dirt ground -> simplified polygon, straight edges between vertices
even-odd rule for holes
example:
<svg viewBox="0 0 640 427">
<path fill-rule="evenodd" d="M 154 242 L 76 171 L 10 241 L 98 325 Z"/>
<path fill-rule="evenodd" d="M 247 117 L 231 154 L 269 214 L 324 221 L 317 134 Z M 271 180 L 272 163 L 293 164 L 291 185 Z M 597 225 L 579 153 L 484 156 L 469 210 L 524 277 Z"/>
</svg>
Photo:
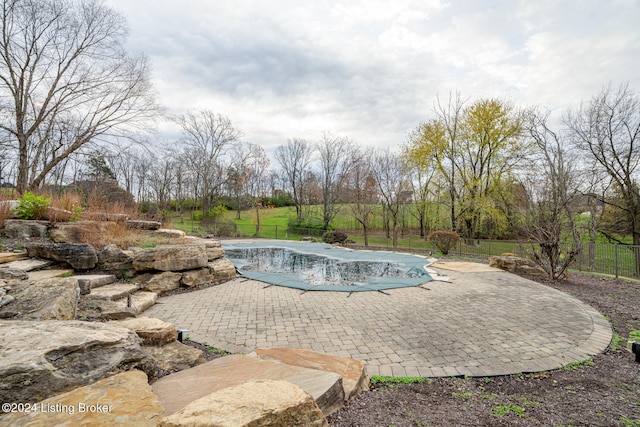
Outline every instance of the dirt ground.
<svg viewBox="0 0 640 427">
<path fill-rule="evenodd" d="M 640 330 L 640 284 L 575 273 L 569 280 L 557 283 L 549 283 L 539 278 L 528 277 L 572 295 L 597 309 L 610 320 L 614 328 L 614 341 L 609 350 L 586 363 L 572 365 L 563 369 L 545 373 L 478 378 L 443 378 L 408 384 L 384 382 L 374 385 L 369 392 L 362 393 L 347 406 L 329 418 L 331 427 L 445 426 L 640 426 L 640 363 L 636 363 L 634 355 L 626 350 L 626 342 L 631 330 Z"/>
</svg>

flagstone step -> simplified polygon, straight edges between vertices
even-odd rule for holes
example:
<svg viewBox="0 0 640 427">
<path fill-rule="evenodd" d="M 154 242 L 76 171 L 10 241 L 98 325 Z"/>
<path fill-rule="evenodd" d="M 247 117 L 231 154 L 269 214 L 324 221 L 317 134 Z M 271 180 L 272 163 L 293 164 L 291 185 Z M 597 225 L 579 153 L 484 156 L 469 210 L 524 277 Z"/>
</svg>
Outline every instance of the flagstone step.
<svg viewBox="0 0 640 427">
<path fill-rule="evenodd" d="M 23 270 L 23 271 L 28 272 L 38 269 L 43 268 L 51 264 L 51 261 L 40 260 L 36 259 L 25 259 L 21 260 L 17 260 L 2 264 L 0 268 L 7 268 Z"/>
<path fill-rule="evenodd" d="M 85 295 L 85 298 L 93 299 L 110 300 L 114 301 L 120 299 L 125 298 L 129 295 L 139 290 L 138 285 L 133 284 L 119 283 L 107 285 L 94 289 L 87 295 Z"/>
<path fill-rule="evenodd" d="M 287 381 L 300 387 L 313 397 L 319 407 L 326 416 L 340 409 L 344 403 L 344 394 L 341 376 L 335 373 L 284 364 L 242 355 L 229 355 L 204 364 L 163 377 L 152 385 L 153 391 L 159 398 L 166 415 L 174 413 L 195 401 L 216 391 L 253 381 L 266 380 Z"/>
<path fill-rule="evenodd" d="M 5 252 L 1 252 L 0 255 L 0 264 L 8 263 L 10 262 L 27 259 L 29 254 L 25 253 Z"/>
<path fill-rule="evenodd" d="M 53 270 L 42 270 L 32 271 L 28 273 L 29 280 L 38 281 L 51 278 L 58 277 L 63 277 L 65 276 L 72 277 L 74 270 L 72 269 L 55 269 Z"/>
<path fill-rule="evenodd" d="M 77 275 L 72 277 L 77 279 L 82 295 L 85 295 L 90 293 L 92 289 L 95 289 L 107 285 L 111 284 L 116 282 L 116 275 Z"/>
</svg>

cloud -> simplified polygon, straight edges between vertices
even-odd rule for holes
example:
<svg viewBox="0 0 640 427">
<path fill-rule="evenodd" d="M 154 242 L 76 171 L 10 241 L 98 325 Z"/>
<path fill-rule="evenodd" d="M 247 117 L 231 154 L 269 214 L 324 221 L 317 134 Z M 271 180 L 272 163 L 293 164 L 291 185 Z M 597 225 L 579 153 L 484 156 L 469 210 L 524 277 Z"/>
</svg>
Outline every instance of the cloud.
<svg viewBox="0 0 640 427">
<path fill-rule="evenodd" d="M 403 143 L 406 133 L 428 117 L 437 93 L 446 97 L 449 91 L 460 91 L 465 98 L 505 97 L 518 104 L 563 109 L 592 94 L 605 84 L 629 81 L 640 90 L 640 78 L 636 72 L 640 55 L 640 32 L 635 28 L 640 17 L 640 4 L 634 0 L 602 2 L 597 0 L 481 1 L 350 1 L 328 0 L 320 2 L 279 1 L 261 2 L 245 0 L 234 2 L 123 0 L 106 0 L 106 4 L 121 10 L 129 19 L 131 28 L 130 49 L 144 51 L 152 60 L 156 85 L 162 102 L 174 112 L 209 107 L 231 118 L 249 140 L 269 148 L 296 136 L 316 140 L 324 130 L 347 136 L 365 145 L 386 146 Z"/>
</svg>

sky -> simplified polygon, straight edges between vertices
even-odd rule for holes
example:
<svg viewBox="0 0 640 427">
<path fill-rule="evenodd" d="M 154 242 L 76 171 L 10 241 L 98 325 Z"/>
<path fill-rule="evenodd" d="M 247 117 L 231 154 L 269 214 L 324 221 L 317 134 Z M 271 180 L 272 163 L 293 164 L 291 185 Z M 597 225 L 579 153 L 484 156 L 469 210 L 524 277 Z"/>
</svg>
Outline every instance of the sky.
<svg viewBox="0 0 640 427">
<path fill-rule="evenodd" d="M 640 90 L 640 5 L 639 0 L 389 0 L 312 1 L 302 0 L 105 0 L 104 4 L 124 14 L 131 30 L 127 46 L 131 52 L 143 52 L 151 61 L 154 86 L 160 101 L 171 115 L 208 109 L 228 117 L 247 141 L 262 145 L 268 152 L 295 137 L 317 142 L 324 132 L 344 136 L 364 146 L 396 147 L 407 141 L 408 133 L 433 115 L 433 107 L 438 97 L 445 103 L 452 92 L 472 101 L 484 98 L 500 98 L 520 107 L 538 106 L 552 111 L 558 119 L 567 108 L 575 108 L 609 84 L 629 83 L 634 90 Z M 175 124 L 165 120 L 158 126 L 162 137 L 169 142 L 179 134 Z"/>
</svg>

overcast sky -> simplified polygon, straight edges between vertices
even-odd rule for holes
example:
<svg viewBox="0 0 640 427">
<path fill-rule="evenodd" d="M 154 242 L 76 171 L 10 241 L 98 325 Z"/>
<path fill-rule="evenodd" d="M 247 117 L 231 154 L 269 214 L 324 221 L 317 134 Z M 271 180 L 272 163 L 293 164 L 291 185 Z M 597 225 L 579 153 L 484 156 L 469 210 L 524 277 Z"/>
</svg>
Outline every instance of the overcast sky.
<svg viewBox="0 0 640 427">
<path fill-rule="evenodd" d="M 335 1 L 331 0 L 233 0 L 108 0 L 104 2 L 127 17 L 130 28 L 129 49 L 144 52 L 151 60 L 155 86 L 162 104 L 174 113 L 209 108 L 228 117 L 243 132 L 245 140 L 263 145 L 268 151 L 294 137 L 318 140 L 323 131 L 348 137 L 365 146 L 397 146 L 406 140 L 407 133 L 430 116 L 437 95 L 446 100 L 450 92 L 458 91 L 466 98 L 500 97 L 522 106 L 538 105 L 560 113 L 596 93 L 603 85 L 627 82 L 640 91 L 640 1 L 636 0 L 396 0 L 390 1 L 368 0 Z M 161 128 L 169 140 L 175 125 L 164 124 Z"/>
</svg>

